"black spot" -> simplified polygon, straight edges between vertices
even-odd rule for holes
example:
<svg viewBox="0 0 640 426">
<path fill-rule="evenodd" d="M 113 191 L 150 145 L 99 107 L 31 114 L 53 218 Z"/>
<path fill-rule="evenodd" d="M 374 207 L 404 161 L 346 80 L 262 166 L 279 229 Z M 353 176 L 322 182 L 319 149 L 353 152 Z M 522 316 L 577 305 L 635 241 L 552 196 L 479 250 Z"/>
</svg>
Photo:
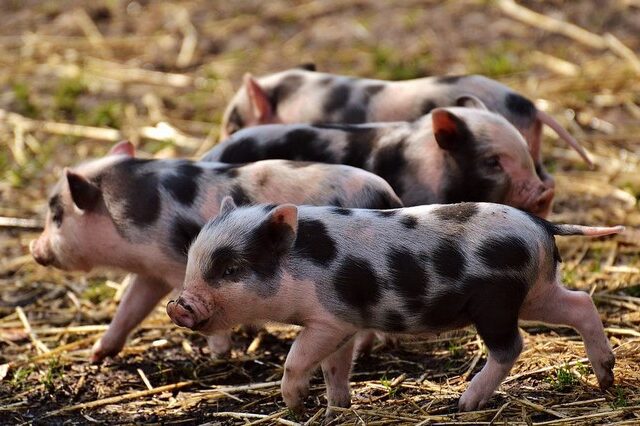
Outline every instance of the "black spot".
<svg viewBox="0 0 640 426">
<path fill-rule="evenodd" d="M 320 136 L 316 131 L 311 128 L 299 128 L 286 133 L 284 137 L 284 143 L 278 146 L 271 144 L 268 149 L 270 158 L 279 158 L 303 161 L 328 162 L 326 160 L 330 157 L 326 151 L 324 146 L 317 146 L 316 142 L 321 141 Z"/>
<path fill-rule="evenodd" d="M 341 163 L 360 168 L 364 168 L 365 165 L 371 154 L 371 151 L 374 144 L 377 133 L 374 129 L 358 127 L 352 127 L 348 129 L 346 153 Z"/>
<path fill-rule="evenodd" d="M 214 148 L 203 160 L 208 161 L 219 161 L 227 163 L 242 163 L 259 160 L 260 156 L 259 143 L 254 137 L 242 137 L 240 138 L 233 138 L 218 148 Z"/>
<path fill-rule="evenodd" d="M 189 162 L 181 162 L 175 169 L 174 173 L 168 174 L 162 177 L 161 182 L 162 186 L 171 194 L 173 198 L 186 206 L 190 206 L 195 201 L 198 191 L 198 185 L 197 178 L 202 173 L 202 169 Z"/>
<path fill-rule="evenodd" d="M 384 89 L 386 84 L 382 83 L 373 83 L 368 85 L 367 85 L 363 88 L 368 98 L 370 98 L 374 96 Z"/>
<path fill-rule="evenodd" d="M 536 106 L 528 99 L 516 93 L 509 93 L 505 99 L 505 105 L 510 112 L 517 116 L 527 120 L 533 120 L 537 114 Z"/>
<path fill-rule="evenodd" d="M 357 309 L 365 322 L 371 317 L 370 308 L 378 302 L 381 296 L 380 284 L 372 267 L 368 260 L 349 255 L 344 258 L 336 272 L 333 279 L 333 284 L 338 297 L 347 304 Z"/>
<path fill-rule="evenodd" d="M 244 128 L 245 124 L 243 119 L 239 112 L 237 107 L 234 107 L 231 112 L 228 119 L 226 126 L 227 133 L 230 135 Z"/>
<path fill-rule="evenodd" d="M 203 267 L 202 274 L 204 281 L 213 286 L 217 287 L 223 275 L 226 268 L 231 265 L 240 263 L 242 257 L 240 253 L 231 247 L 227 246 L 223 246 L 215 249 L 206 265 Z"/>
<path fill-rule="evenodd" d="M 277 208 L 277 204 L 265 204 L 267 205 L 263 205 L 263 209 L 265 212 L 269 212 L 275 208 L 276 206 Z"/>
<path fill-rule="evenodd" d="M 403 206 L 399 199 L 392 192 L 374 185 L 367 185 L 366 189 L 368 194 L 367 193 L 366 201 L 363 205 L 359 205 L 360 208 L 369 209 L 382 210 L 402 208 Z"/>
<path fill-rule="evenodd" d="M 317 68 L 315 63 L 302 63 L 295 67 L 296 68 L 309 71 L 316 71 L 317 69 Z"/>
<path fill-rule="evenodd" d="M 363 106 L 359 105 L 350 105 L 342 111 L 340 121 L 347 123 L 361 123 L 365 122 L 367 118 L 366 114 L 366 110 Z"/>
<path fill-rule="evenodd" d="M 482 149 L 488 145 L 483 136 L 476 137 L 470 130 L 464 121 L 456 120 L 456 132 L 451 133 L 451 142 L 455 145 L 453 149 L 445 151 L 445 159 L 443 175 L 446 177 L 442 187 L 443 203 L 454 203 L 480 201 L 502 203 L 505 199 L 506 194 L 510 184 L 509 178 L 502 172 L 498 174 L 488 172 L 480 166 L 482 155 Z M 438 132 L 437 137 L 441 137 L 446 141 L 448 136 Z"/>
<path fill-rule="evenodd" d="M 398 210 L 377 210 L 373 212 L 373 213 L 380 217 L 384 218 L 388 218 L 394 216 L 398 213 Z"/>
<path fill-rule="evenodd" d="M 259 278 L 267 281 L 273 279 L 277 274 L 279 270 L 281 258 L 288 252 L 294 237 L 294 233 L 290 226 L 281 222 L 273 222 L 268 218 L 256 228 L 255 228 L 247 242 L 243 254 L 251 268 Z M 268 283 L 260 283 L 268 290 Z"/>
<path fill-rule="evenodd" d="M 294 246 L 294 251 L 297 256 L 307 258 L 321 266 L 328 266 L 337 254 L 337 250 L 335 242 L 328 233 L 325 224 L 318 220 L 308 219 L 298 219 L 298 230 L 296 240 Z"/>
<path fill-rule="evenodd" d="M 437 106 L 435 102 L 431 100 L 424 100 L 421 105 L 420 110 L 421 115 L 425 115 L 429 113 L 434 109 L 438 107 Z"/>
<path fill-rule="evenodd" d="M 324 123 L 320 122 L 318 123 L 313 123 L 312 126 L 313 128 L 326 129 L 331 129 L 344 131 L 346 132 L 355 131 L 363 127 L 361 126 L 355 126 L 352 124 L 330 123 Z"/>
<path fill-rule="evenodd" d="M 417 227 L 418 221 L 416 217 L 412 215 L 405 214 L 400 218 L 400 222 L 404 227 L 408 229 L 413 229 Z"/>
<path fill-rule="evenodd" d="M 444 205 L 435 209 L 434 213 L 440 220 L 447 221 L 447 220 L 457 222 L 462 224 L 467 222 L 478 213 L 478 206 L 474 203 L 459 203 L 453 204 Z"/>
<path fill-rule="evenodd" d="M 112 204 L 123 205 L 122 217 L 118 220 L 131 221 L 134 225 L 143 227 L 152 224 L 159 218 L 161 210 L 161 202 L 159 190 L 159 178 L 155 172 L 144 167 L 148 164 L 152 164 L 155 160 L 147 160 L 132 158 L 119 163 L 99 178 L 102 186 L 107 208 Z"/>
<path fill-rule="evenodd" d="M 334 77 L 329 75 L 329 76 L 322 77 L 318 82 L 319 85 L 323 86 L 327 86 L 331 84 L 333 82 L 334 78 Z"/>
<path fill-rule="evenodd" d="M 526 243 L 521 237 L 515 236 L 506 236 L 489 239 L 483 242 L 478 249 L 477 253 L 487 267 L 491 268 L 506 269 L 514 269 L 519 270 L 528 265 L 531 260 L 531 254 Z"/>
<path fill-rule="evenodd" d="M 323 107 L 323 111 L 328 114 L 333 112 L 344 107 L 348 102 L 350 97 L 351 89 L 349 85 L 343 83 L 335 86 L 330 90 L 324 102 Z"/>
<path fill-rule="evenodd" d="M 520 352 L 522 345 L 518 329 L 518 314 L 527 292 L 527 287 L 526 283 L 516 278 L 505 275 L 500 276 L 482 277 L 470 277 L 464 280 L 463 286 L 467 299 L 466 315 L 474 325 L 489 349 L 499 362 L 505 362 L 513 360 Z"/>
<path fill-rule="evenodd" d="M 465 77 L 466 76 L 455 75 L 451 75 L 453 76 L 444 76 L 438 77 L 436 78 L 436 82 L 440 84 L 455 84 L 461 79 Z"/>
<path fill-rule="evenodd" d="M 221 163 L 211 170 L 215 171 L 214 172 L 227 177 L 231 179 L 238 177 L 239 173 L 239 169 L 245 165 L 243 164 L 225 164 Z M 203 159 L 202 161 L 208 161 Z"/>
<path fill-rule="evenodd" d="M 248 205 L 253 204 L 252 198 L 248 195 L 240 184 L 235 184 L 231 189 L 229 194 L 233 199 L 237 206 Z"/>
<path fill-rule="evenodd" d="M 469 325 L 470 320 L 465 310 L 469 296 L 464 293 L 460 294 L 453 291 L 444 291 L 429 299 L 427 303 L 421 308 L 413 310 L 413 312 L 421 312 L 420 319 L 422 324 L 428 327 L 439 328 L 446 328 L 463 327 Z"/>
<path fill-rule="evenodd" d="M 425 294 L 429 283 L 429 279 L 422 261 L 414 256 L 414 254 L 405 249 L 392 249 L 387 255 L 387 263 L 390 274 L 390 281 L 395 292 L 400 296 L 405 307 L 411 312 L 419 311 L 424 306 L 423 297 Z"/>
<path fill-rule="evenodd" d="M 199 233 L 203 225 L 189 218 L 180 216 L 176 216 L 173 220 L 170 231 L 170 245 L 174 252 L 182 259 L 186 259 L 189 248 L 196 237 Z"/>
<path fill-rule="evenodd" d="M 272 109 L 273 111 L 277 111 L 278 105 L 282 103 L 300 88 L 304 81 L 303 75 L 295 74 L 285 76 L 271 91 L 270 89 L 267 94 L 271 103 Z"/>
<path fill-rule="evenodd" d="M 402 198 L 404 191 L 404 186 L 402 180 L 403 174 L 407 166 L 407 161 L 404 155 L 404 141 L 397 142 L 399 143 L 387 145 L 377 150 L 374 155 L 373 172 L 380 176 L 388 182 L 398 196 Z"/>
<path fill-rule="evenodd" d="M 57 194 L 50 198 L 48 203 L 51 214 L 52 221 L 59 227 L 61 226 L 63 219 L 64 215 L 64 211 L 62 203 L 60 196 Z"/>
<path fill-rule="evenodd" d="M 464 255 L 460 248 L 458 243 L 452 240 L 442 240 L 433 252 L 432 257 L 433 266 L 435 270 L 439 275 L 456 280 L 460 278 L 466 265 L 466 260 Z"/>
<path fill-rule="evenodd" d="M 390 332 L 402 332 L 406 330 L 406 325 L 403 316 L 399 312 L 392 310 L 388 310 L 385 315 L 384 320 L 384 330 Z"/>
<path fill-rule="evenodd" d="M 340 198 L 336 196 L 327 204 L 329 205 L 339 207 L 344 207 Z"/>
<path fill-rule="evenodd" d="M 330 211 L 335 214 L 345 216 L 350 216 L 354 213 L 353 212 L 352 210 L 340 207 L 335 207 L 330 210 Z"/>
</svg>

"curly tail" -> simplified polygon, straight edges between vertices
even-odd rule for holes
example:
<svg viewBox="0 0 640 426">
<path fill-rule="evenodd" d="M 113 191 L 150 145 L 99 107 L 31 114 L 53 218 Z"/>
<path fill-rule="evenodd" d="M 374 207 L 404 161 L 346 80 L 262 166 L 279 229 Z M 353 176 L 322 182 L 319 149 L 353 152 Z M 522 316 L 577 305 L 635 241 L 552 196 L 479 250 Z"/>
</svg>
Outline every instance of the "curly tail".
<svg viewBox="0 0 640 426">
<path fill-rule="evenodd" d="M 581 235 L 595 237 L 616 234 L 623 232 L 625 228 L 624 226 L 606 227 L 594 227 L 569 224 L 550 224 L 549 228 L 554 235 Z"/>
<path fill-rule="evenodd" d="M 589 166 L 593 167 L 593 163 L 588 154 L 586 150 L 569 134 L 567 130 L 562 127 L 554 118 L 542 111 L 538 110 L 537 113 L 537 117 L 540 121 L 553 129 L 556 133 L 562 139 L 576 151 L 584 160 Z"/>
</svg>

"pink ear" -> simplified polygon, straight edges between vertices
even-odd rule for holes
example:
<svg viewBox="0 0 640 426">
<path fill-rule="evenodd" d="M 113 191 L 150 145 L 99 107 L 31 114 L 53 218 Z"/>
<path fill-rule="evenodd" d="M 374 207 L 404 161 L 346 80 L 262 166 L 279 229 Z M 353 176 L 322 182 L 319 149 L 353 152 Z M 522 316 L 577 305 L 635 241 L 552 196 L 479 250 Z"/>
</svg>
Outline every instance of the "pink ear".
<svg viewBox="0 0 640 426">
<path fill-rule="evenodd" d="M 278 224 L 284 224 L 288 226 L 292 229 L 294 233 L 297 231 L 298 223 L 298 211 L 296 206 L 292 204 L 284 204 L 279 206 L 278 206 L 272 210 L 270 218 L 271 223 Z"/>
<path fill-rule="evenodd" d="M 110 150 L 108 154 L 111 155 L 126 155 L 131 157 L 135 157 L 135 149 L 134 145 L 130 142 L 126 140 L 119 142 L 113 146 Z"/>
<path fill-rule="evenodd" d="M 273 121 L 274 114 L 272 110 L 268 95 L 250 73 L 244 74 L 244 84 L 250 100 L 252 113 L 257 124 L 267 124 Z"/>
<path fill-rule="evenodd" d="M 463 121 L 453 113 L 443 108 L 437 108 L 431 112 L 433 130 L 436 141 L 441 149 L 448 150 L 455 150 L 465 141 L 468 131 Z"/>
</svg>

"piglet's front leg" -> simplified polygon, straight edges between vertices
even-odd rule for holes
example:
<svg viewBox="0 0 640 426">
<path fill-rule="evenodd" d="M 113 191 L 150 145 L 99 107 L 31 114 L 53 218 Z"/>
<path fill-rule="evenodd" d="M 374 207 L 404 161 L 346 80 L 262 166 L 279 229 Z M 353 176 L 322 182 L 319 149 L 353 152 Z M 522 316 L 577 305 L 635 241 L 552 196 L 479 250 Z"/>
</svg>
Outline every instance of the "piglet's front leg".
<svg viewBox="0 0 640 426">
<path fill-rule="evenodd" d="M 109 356 L 115 356 L 123 347 L 128 336 L 134 328 L 142 322 L 164 296 L 168 294 L 172 288 L 163 281 L 149 276 L 131 275 L 131 281 L 125 291 L 116 311 L 115 315 L 106 332 L 92 349 L 91 362 L 98 362 Z"/>
<path fill-rule="evenodd" d="M 309 381 L 316 367 L 327 357 L 347 344 L 352 348 L 351 339 L 354 333 L 323 325 L 317 325 L 313 324 L 303 329 L 294 342 L 287 357 L 284 368 L 284 374 L 281 387 L 283 398 L 288 408 L 299 414 L 304 411 L 304 401 L 308 394 L 309 386 Z M 351 348 L 348 352 L 347 377 L 350 367 Z"/>
<path fill-rule="evenodd" d="M 333 418 L 338 414 L 332 407 L 348 408 L 351 403 L 349 379 L 351 371 L 354 348 L 355 338 L 351 338 L 347 343 L 323 360 L 321 364 L 327 392 L 328 407 L 325 416 L 328 420 Z"/>
</svg>

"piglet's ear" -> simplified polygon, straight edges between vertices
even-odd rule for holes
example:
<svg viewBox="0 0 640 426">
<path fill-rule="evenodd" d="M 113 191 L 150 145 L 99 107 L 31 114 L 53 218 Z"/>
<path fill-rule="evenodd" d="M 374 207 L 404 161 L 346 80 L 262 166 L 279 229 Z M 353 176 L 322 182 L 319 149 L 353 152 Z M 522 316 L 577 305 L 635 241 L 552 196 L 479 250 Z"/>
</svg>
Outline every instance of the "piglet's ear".
<svg viewBox="0 0 640 426">
<path fill-rule="evenodd" d="M 96 208 L 101 198 L 101 189 L 84 177 L 65 168 L 65 172 L 72 200 L 77 207 L 82 210 L 91 210 Z"/>
<path fill-rule="evenodd" d="M 439 108 L 431 111 L 434 135 L 437 142 L 440 148 L 449 151 L 454 151 L 458 149 L 466 143 L 470 137 L 470 132 L 464 121 L 454 114 L 446 109 Z"/>
<path fill-rule="evenodd" d="M 237 207 L 232 197 L 230 196 L 225 196 L 221 203 L 219 215 L 227 214 L 233 210 Z"/>
<path fill-rule="evenodd" d="M 270 241 L 276 253 L 281 254 L 287 251 L 291 247 L 295 240 L 298 226 L 298 215 L 297 206 L 290 204 L 283 204 L 273 209 L 269 214 L 266 225 L 267 237 Z"/>
<path fill-rule="evenodd" d="M 471 108 L 475 108 L 483 110 L 488 110 L 485 104 L 477 97 L 473 95 L 464 95 L 456 98 L 456 105 L 458 106 Z"/>
<path fill-rule="evenodd" d="M 244 85 L 247 91 L 251 106 L 251 110 L 255 121 L 259 124 L 267 124 L 272 122 L 274 114 L 270 102 L 269 97 L 257 81 L 250 73 L 244 74 Z"/>
<path fill-rule="evenodd" d="M 110 150 L 108 154 L 111 155 L 126 155 L 130 157 L 135 157 L 135 147 L 130 141 L 124 140 L 115 144 Z"/>
</svg>

